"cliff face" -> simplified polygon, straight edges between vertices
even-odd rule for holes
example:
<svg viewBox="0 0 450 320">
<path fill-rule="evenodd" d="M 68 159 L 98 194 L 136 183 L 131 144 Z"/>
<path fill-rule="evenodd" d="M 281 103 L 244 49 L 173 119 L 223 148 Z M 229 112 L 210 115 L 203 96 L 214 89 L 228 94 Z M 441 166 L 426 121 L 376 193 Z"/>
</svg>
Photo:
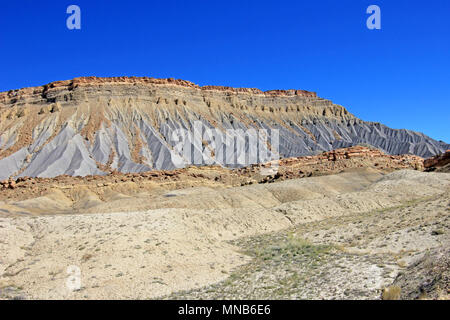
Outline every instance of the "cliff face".
<svg viewBox="0 0 450 320">
<path fill-rule="evenodd" d="M 169 170 L 193 164 L 218 164 L 223 166 L 236 167 L 272 159 L 312 155 L 324 151 L 366 143 L 376 147 L 389 154 L 413 154 L 424 157 L 436 155 L 450 148 L 448 144 L 436 141 L 420 133 L 404 130 L 393 130 L 381 124 L 365 122 L 352 115 L 343 107 L 318 97 L 315 93 L 302 90 L 273 90 L 264 92 L 258 89 L 207 86 L 201 87 L 187 81 L 170 79 L 136 78 L 100 78 L 90 77 L 52 83 L 41 87 L 29 88 L 0 93 L 0 180 L 10 177 L 52 177 L 60 175 L 94 175 L 117 171 L 126 173 L 153 170 Z"/>
</svg>

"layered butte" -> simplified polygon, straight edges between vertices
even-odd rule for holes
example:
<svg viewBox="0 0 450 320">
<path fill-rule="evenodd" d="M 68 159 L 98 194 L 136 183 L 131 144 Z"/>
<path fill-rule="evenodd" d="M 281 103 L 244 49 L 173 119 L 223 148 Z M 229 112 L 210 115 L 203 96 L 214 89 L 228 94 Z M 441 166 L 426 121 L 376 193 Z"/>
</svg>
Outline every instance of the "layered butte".
<svg viewBox="0 0 450 320">
<path fill-rule="evenodd" d="M 141 172 L 152 170 L 171 170 L 195 164 L 214 164 L 226 167 L 236 167 L 273 159 L 313 155 L 324 151 L 361 144 L 369 144 L 389 154 L 411 154 L 428 157 L 443 153 L 450 145 L 413 131 L 391 129 L 379 123 L 365 122 L 351 114 L 343 107 L 328 100 L 317 97 L 316 93 L 302 90 L 273 90 L 264 92 L 257 89 L 208 86 L 201 87 L 184 80 L 125 77 L 115 78 L 89 77 L 51 83 L 41 87 L 28 88 L 0 93 L 0 180 L 22 177 L 40 177 L 102 175 L 116 171 L 124 173 Z M 276 132 L 276 145 L 262 136 L 261 132 L 271 135 Z M 254 153 L 265 154 L 266 158 L 247 156 Z M 200 132 L 201 139 L 192 139 L 196 131 Z M 212 130 L 213 136 L 204 133 Z M 243 157 L 246 161 L 235 161 Z M 185 135 L 180 140 L 180 133 Z"/>
</svg>

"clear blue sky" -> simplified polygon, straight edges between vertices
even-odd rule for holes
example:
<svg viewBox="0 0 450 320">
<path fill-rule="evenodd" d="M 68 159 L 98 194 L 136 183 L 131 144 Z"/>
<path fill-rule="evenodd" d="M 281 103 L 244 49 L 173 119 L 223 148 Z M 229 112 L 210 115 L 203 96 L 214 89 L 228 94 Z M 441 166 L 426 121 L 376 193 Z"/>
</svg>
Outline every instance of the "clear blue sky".
<svg viewBox="0 0 450 320">
<path fill-rule="evenodd" d="M 258 1 L 232 0 L 150 1 L 65 0 L 49 1 L 22 0 L 18 1 L 2 1 L 0 16 L 0 91 L 44 84 L 49 82 L 83 76 L 134 76 L 169 77 L 185 79 L 201 85 L 213 84 L 240 87 L 256 87 L 264 90 L 294 88 L 315 91 L 321 96 L 347 107 L 350 112 L 365 120 L 378 121 L 395 128 L 406 128 L 422 132 L 450 143 L 450 0 L 415 1 L 411 0 L 372 0 Z M 382 30 L 366 29 L 366 9 L 371 3 L 381 7 Z M 71 31 L 66 28 L 66 9 L 71 3 L 81 7 L 81 30 Z"/>
</svg>

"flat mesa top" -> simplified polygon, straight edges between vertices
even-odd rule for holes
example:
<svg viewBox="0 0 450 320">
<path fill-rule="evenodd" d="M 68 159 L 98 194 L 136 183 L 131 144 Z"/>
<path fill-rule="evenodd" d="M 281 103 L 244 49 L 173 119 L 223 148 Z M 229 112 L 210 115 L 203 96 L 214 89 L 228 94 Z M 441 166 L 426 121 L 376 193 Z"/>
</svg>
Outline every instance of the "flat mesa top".
<svg viewBox="0 0 450 320">
<path fill-rule="evenodd" d="M 171 78 L 162 79 L 147 77 L 92 77 L 81 77 L 70 80 L 57 81 L 38 87 L 31 87 L 1 92 L 0 96 L 5 96 L 12 97 L 30 91 L 38 93 L 39 92 L 44 92 L 51 88 L 68 87 L 74 89 L 80 86 L 96 85 L 119 84 L 145 84 L 168 85 L 180 86 L 194 89 L 214 91 L 223 91 L 235 93 L 245 93 L 272 96 L 294 96 L 317 97 L 317 93 L 304 90 L 291 89 L 285 90 L 271 90 L 265 91 L 255 88 L 238 88 L 223 86 L 200 86 L 189 81 Z"/>
</svg>

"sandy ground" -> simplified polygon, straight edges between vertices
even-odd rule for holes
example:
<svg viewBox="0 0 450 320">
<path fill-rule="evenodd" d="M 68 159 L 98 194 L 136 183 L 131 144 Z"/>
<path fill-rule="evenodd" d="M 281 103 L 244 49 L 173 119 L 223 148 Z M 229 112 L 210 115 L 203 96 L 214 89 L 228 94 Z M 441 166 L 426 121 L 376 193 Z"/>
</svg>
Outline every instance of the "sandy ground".
<svg viewBox="0 0 450 320">
<path fill-rule="evenodd" d="M 229 188 L 213 188 L 202 186 L 170 191 L 159 190 L 131 196 L 115 193 L 106 202 L 92 196 L 92 206 L 85 204 L 79 214 L 52 214 L 52 208 L 62 208 L 68 204 L 63 194 L 56 192 L 51 196 L 30 199 L 17 203 L 2 203 L 0 207 L 15 214 L 0 215 L 0 297 L 6 299 L 133 299 L 194 297 L 199 298 L 307 298 L 312 299 L 379 298 L 382 290 L 393 283 L 401 273 L 405 273 L 432 250 L 444 250 L 449 247 L 450 174 L 404 170 L 387 174 L 371 169 L 361 169 L 335 175 Z M 46 215 L 20 215 L 19 206 L 49 208 Z M 438 297 L 446 296 L 445 282 Z"/>
</svg>

